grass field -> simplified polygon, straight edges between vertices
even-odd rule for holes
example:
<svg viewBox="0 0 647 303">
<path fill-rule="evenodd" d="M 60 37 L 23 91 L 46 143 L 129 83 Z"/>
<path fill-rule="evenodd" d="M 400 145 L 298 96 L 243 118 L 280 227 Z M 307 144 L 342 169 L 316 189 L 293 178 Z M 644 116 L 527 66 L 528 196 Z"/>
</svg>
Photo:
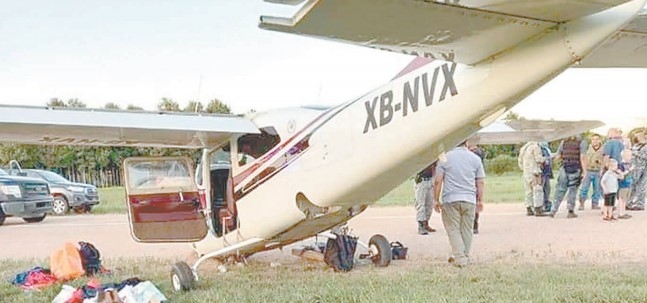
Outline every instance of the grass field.
<svg viewBox="0 0 647 303">
<path fill-rule="evenodd" d="M 493 203 L 519 202 L 523 200 L 523 185 L 520 173 L 511 173 L 500 176 L 488 176 L 485 183 L 485 203 Z M 102 214 L 111 213 L 126 213 L 125 200 L 125 195 L 123 187 L 113 187 L 111 188 L 101 188 L 100 193 L 101 203 L 93 209 L 94 213 Z M 413 180 L 408 180 L 377 201 L 375 205 L 380 206 L 398 206 L 413 205 Z"/>
<path fill-rule="evenodd" d="M 242 268 L 235 268 L 224 274 L 216 274 L 215 270 L 204 274 L 197 290 L 177 294 L 172 292 L 168 275 L 169 261 L 154 259 L 109 260 L 106 265 L 114 271 L 113 275 L 100 277 L 102 282 L 118 282 L 134 276 L 154 282 L 171 302 L 390 302 L 644 302 L 647 297 L 647 278 L 645 265 L 632 266 L 553 264 L 542 265 L 526 264 L 485 264 L 461 269 L 431 262 L 396 261 L 391 267 L 378 269 L 366 264 L 357 266 L 353 271 L 346 273 L 336 273 L 317 265 L 301 263 L 271 267 L 265 263 L 252 263 Z M 42 291 L 25 292 L 3 281 L 0 285 L 0 302 L 25 303 L 50 302 L 61 289 L 60 283 Z M 2 260 L 1 275 L 9 280 L 16 273 L 32 266 L 33 262 Z M 73 281 L 70 285 L 77 287 L 86 282 L 86 278 Z"/>
<path fill-rule="evenodd" d="M 198 289 L 183 293 L 174 293 L 171 289 L 168 271 L 172 260 L 147 258 L 127 259 L 108 259 L 104 259 L 104 265 L 113 271 L 113 275 L 100 277 L 102 282 L 118 282 L 127 278 L 136 277 L 154 282 L 171 302 L 390 302 L 646 302 L 647 264 L 599 264 L 575 262 L 540 264 L 534 263 L 493 261 L 459 269 L 437 260 L 407 261 L 396 261 L 386 268 L 375 268 L 369 264 L 360 264 L 349 273 L 336 273 L 320 264 L 297 262 L 273 266 L 268 262 L 252 261 L 245 267 L 230 266 L 230 271 L 220 275 L 211 260 L 200 268 L 201 279 Z M 47 260 L 0 260 L 0 302 L 25 303 L 51 302 L 63 285 L 58 284 L 41 291 L 24 291 L 8 282 L 18 273 L 38 265 L 49 268 Z M 520 201 L 522 197 L 522 187 L 520 175 L 489 176 L 486 182 L 486 203 L 492 203 Z M 119 213 L 125 210 L 123 188 L 101 189 L 102 204 L 95 209 L 97 213 Z M 407 181 L 381 199 L 377 205 L 412 205 L 413 182 Z M 73 286 L 78 287 L 88 281 L 86 277 L 69 282 Z"/>
<path fill-rule="evenodd" d="M 495 203 L 518 202 L 522 201 L 524 192 L 523 188 L 523 184 L 520 173 L 511 173 L 498 176 L 487 176 L 485 183 L 485 203 Z M 411 178 L 393 190 L 376 202 L 376 205 L 380 206 L 413 205 L 414 197 L 414 184 Z"/>
</svg>

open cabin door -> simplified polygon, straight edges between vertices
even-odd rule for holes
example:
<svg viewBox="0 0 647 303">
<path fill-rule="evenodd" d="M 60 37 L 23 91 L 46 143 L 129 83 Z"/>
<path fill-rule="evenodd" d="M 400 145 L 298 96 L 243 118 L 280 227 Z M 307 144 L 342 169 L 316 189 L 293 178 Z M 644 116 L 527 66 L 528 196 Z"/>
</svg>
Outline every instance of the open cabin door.
<svg viewBox="0 0 647 303">
<path fill-rule="evenodd" d="M 194 179 L 192 162 L 187 157 L 139 157 L 135 158 L 128 158 L 124 162 L 126 192 L 131 232 L 134 239 L 140 242 L 194 242 L 202 239 L 206 236 L 208 229 L 200 204 L 198 189 Z"/>
</svg>

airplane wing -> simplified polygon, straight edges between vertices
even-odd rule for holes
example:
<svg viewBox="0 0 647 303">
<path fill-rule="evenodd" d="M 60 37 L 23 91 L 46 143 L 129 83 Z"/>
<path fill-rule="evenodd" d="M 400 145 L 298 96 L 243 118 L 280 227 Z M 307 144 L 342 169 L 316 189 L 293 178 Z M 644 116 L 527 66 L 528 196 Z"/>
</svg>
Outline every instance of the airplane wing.
<svg viewBox="0 0 647 303">
<path fill-rule="evenodd" d="M 468 64 L 473 64 L 506 50 L 562 22 L 601 11 L 626 2 L 628 0 L 569 0 L 547 1 L 493 0 L 454 0 L 442 1 L 394 0 L 265 0 L 269 2 L 293 5 L 303 4 L 292 18 L 261 16 L 259 27 L 265 29 L 349 43 L 368 47 Z"/>
<path fill-rule="evenodd" d="M 493 123 L 479 131 L 472 139 L 477 144 L 487 145 L 498 144 L 513 144 L 524 143 L 530 141 L 545 142 L 549 142 L 565 138 L 573 135 L 580 134 L 587 131 L 605 125 L 600 121 L 591 120 L 575 121 L 534 120 L 512 120 L 508 121 L 498 121 Z"/>
<path fill-rule="evenodd" d="M 647 67 L 647 10 L 643 10 L 640 15 L 631 22 L 622 30 L 614 35 L 606 42 L 584 59 L 579 67 Z"/>
<path fill-rule="evenodd" d="M 197 148 L 207 146 L 215 146 L 225 141 L 233 134 L 260 132 L 254 123 L 242 117 L 231 115 L 192 114 L 134 111 L 122 111 L 87 109 L 72 109 L 0 105 L 0 141 L 28 144 L 115 146 L 134 146 L 186 148 Z"/>
</svg>

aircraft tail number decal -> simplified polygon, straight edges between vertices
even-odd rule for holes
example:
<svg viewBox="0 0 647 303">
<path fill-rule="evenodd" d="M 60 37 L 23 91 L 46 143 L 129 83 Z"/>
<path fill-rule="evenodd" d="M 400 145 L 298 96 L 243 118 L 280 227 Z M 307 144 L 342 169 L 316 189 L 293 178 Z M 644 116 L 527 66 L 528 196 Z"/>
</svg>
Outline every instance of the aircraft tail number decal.
<svg viewBox="0 0 647 303">
<path fill-rule="evenodd" d="M 393 90 L 389 90 L 375 97 L 371 100 L 364 101 L 367 116 L 363 132 L 363 134 L 388 124 L 392 121 L 395 114 L 401 111 L 403 117 L 418 111 L 420 97 L 424 98 L 424 104 L 427 108 L 436 102 L 441 102 L 446 98 L 448 93 L 454 96 L 459 94 L 454 79 L 454 75 L 457 63 L 446 63 L 435 68 L 431 74 L 426 72 L 403 84 L 403 88 L 402 103 L 393 104 L 394 98 Z M 443 77 L 442 88 L 437 95 L 437 85 L 441 76 Z"/>
</svg>

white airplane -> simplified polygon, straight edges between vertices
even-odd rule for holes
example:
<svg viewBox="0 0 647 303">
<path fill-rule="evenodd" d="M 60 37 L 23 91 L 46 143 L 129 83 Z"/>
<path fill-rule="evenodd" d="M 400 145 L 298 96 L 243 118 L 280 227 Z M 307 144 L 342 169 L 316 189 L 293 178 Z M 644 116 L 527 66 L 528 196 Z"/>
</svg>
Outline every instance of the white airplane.
<svg viewBox="0 0 647 303">
<path fill-rule="evenodd" d="M 618 0 L 593 1 L 577 0 L 547 1 L 495 0 L 437 2 L 413 0 L 271 0 L 276 3 L 302 6 L 293 18 L 261 17 L 260 28 L 334 40 L 419 56 L 393 80 L 359 98 L 331 108 L 292 108 L 253 114 L 244 117 L 232 116 L 157 114 L 138 112 L 81 111 L 12 106 L 0 107 L 0 139 L 20 143 L 204 148 L 199 174 L 195 183 L 190 160 L 181 158 L 138 158 L 125 160 L 125 179 L 132 236 L 140 242 L 189 242 L 201 257 L 191 266 L 182 262 L 175 265 L 171 273 L 174 289 L 195 288 L 198 266 L 206 259 L 249 254 L 284 246 L 328 230 L 345 222 L 448 150 L 494 121 L 516 103 L 569 67 L 647 67 L 647 25 L 645 16 L 639 14 L 647 0 L 622 1 Z M 377 234 L 369 240 L 368 248 L 375 265 L 388 266 L 390 252 L 386 238 Z"/>
</svg>

